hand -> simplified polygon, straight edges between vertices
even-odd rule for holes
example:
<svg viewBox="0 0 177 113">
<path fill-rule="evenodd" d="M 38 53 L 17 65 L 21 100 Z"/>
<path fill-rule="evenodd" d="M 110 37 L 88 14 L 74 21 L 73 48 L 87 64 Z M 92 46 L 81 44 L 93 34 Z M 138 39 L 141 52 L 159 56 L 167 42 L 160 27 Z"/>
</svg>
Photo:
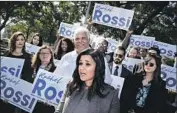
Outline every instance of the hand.
<svg viewBox="0 0 177 113">
<path fill-rule="evenodd" d="M 126 37 L 130 37 L 133 32 L 133 30 L 128 30 L 126 33 Z"/>
<path fill-rule="evenodd" d="M 9 102 L 7 101 L 9 100 L 5 99 L 2 101 L 7 104 Z"/>
<path fill-rule="evenodd" d="M 176 93 L 176 91 L 172 89 L 168 89 L 168 93 Z"/>
<path fill-rule="evenodd" d="M 135 31 L 132 30 L 128 30 L 126 34 L 131 34 Z"/>
</svg>

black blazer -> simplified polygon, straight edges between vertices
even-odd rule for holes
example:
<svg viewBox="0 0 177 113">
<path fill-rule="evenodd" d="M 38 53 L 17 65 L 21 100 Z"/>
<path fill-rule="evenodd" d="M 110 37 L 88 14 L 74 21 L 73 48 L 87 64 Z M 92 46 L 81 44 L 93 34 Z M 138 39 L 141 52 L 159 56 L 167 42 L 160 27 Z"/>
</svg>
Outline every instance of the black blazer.
<svg viewBox="0 0 177 113">
<path fill-rule="evenodd" d="M 166 82 L 161 79 L 159 83 L 155 82 L 155 80 L 152 80 L 151 82 L 151 86 L 149 92 L 145 101 L 145 105 L 143 109 L 144 110 L 137 111 L 135 110 L 138 110 L 136 104 L 136 96 L 138 92 L 138 89 L 143 86 L 142 85 L 143 75 L 139 74 L 135 74 L 129 79 L 125 87 L 126 89 L 123 93 L 122 100 L 124 100 L 124 102 L 122 104 L 121 113 L 128 113 L 126 112 L 130 109 L 134 109 L 136 112 L 137 113 L 166 113 L 166 108 L 165 108 L 167 97 L 167 90 L 165 88 Z"/>
<path fill-rule="evenodd" d="M 128 77 L 132 75 L 131 71 L 128 70 L 125 66 L 126 65 L 122 65 L 122 69 L 120 77 L 122 77 L 126 79 Z M 110 67 L 110 71 L 112 75 L 113 62 Z"/>
<path fill-rule="evenodd" d="M 13 54 L 9 51 L 8 50 L 5 54 L 6 57 L 18 58 L 25 59 L 23 68 L 21 74 L 21 79 L 22 79 L 28 82 L 32 83 L 33 79 L 32 78 L 32 74 L 31 61 L 31 57 L 32 57 L 29 53 L 25 52 L 22 53 L 24 54 L 19 56 L 11 55 Z M 0 113 L 14 113 L 16 108 L 16 107 L 9 103 L 5 103 L 4 101 L 0 100 L 0 107 L 1 105 L 0 109 Z M 24 113 L 25 113 L 25 111 L 21 112 Z"/>
<path fill-rule="evenodd" d="M 126 87 L 130 85 L 127 84 L 130 82 L 130 78 L 132 77 L 132 72 L 130 71 L 126 68 L 124 67 L 126 66 L 122 65 L 122 69 L 120 77 L 123 77 L 124 79 L 124 83 L 120 97 L 120 113 L 127 113 L 125 112 L 124 111 L 124 106 L 126 108 L 127 105 L 126 105 L 128 101 L 126 100 L 127 96 L 127 91 L 128 93 L 129 88 Z M 112 74 L 112 69 L 113 63 L 111 67 L 110 68 Z"/>
<path fill-rule="evenodd" d="M 19 56 L 15 56 L 11 54 L 13 53 L 9 52 L 7 52 L 5 56 L 8 57 L 16 58 L 20 58 L 25 59 L 23 68 L 21 74 L 21 79 L 22 79 L 28 82 L 32 83 L 33 81 L 32 77 L 32 73 L 33 73 L 31 65 L 32 55 L 26 52 L 23 52 L 23 55 Z"/>
</svg>

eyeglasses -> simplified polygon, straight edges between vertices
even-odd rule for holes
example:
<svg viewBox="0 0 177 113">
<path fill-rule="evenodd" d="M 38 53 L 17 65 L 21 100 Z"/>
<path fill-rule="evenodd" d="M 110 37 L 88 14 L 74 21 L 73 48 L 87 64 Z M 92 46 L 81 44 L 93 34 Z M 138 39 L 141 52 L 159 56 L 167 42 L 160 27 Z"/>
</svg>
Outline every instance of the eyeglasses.
<svg viewBox="0 0 177 113">
<path fill-rule="evenodd" d="M 40 55 L 49 55 L 51 53 L 40 53 Z"/>
<path fill-rule="evenodd" d="M 124 56 L 120 54 L 115 54 L 115 58 L 116 57 L 122 58 Z"/>
<path fill-rule="evenodd" d="M 148 65 L 150 67 L 152 67 L 156 64 L 153 63 L 145 62 L 146 67 Z"/>
</svg>

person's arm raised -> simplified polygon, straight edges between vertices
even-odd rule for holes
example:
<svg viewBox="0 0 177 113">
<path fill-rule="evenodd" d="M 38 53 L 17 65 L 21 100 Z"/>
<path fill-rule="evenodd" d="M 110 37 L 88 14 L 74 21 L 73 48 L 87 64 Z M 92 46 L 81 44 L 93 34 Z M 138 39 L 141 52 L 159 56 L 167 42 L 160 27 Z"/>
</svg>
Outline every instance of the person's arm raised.
<svg viewBox="0 0 177 113">
<path fill-rule="evenodd" d="M 128 30 L 123 41 L 122 42 L 121 46 L 125 48 L 126 50 L 129 44 L 130 38 L 133 32 L 133 30 Z"/>
</svg>

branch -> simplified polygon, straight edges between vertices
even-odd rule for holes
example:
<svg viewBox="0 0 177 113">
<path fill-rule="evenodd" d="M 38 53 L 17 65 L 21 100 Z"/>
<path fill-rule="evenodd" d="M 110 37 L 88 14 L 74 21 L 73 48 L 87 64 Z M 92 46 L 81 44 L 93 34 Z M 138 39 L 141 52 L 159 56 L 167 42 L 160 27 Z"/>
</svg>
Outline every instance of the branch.
<svg viewBox="0 0 177 113">
<path fill-rule="evenodd" d="M 141 34 L 145 28 L 146 26 L 150 21 L 151 20 L 165 8 L 163 7 L 165 7 L 170 3 L 168 2 L 163 2 L 157 10 L 155 11 L 150 15 L 148 17 L 139 27 L 135 32 L 135 34 Z"/>
</svg>

